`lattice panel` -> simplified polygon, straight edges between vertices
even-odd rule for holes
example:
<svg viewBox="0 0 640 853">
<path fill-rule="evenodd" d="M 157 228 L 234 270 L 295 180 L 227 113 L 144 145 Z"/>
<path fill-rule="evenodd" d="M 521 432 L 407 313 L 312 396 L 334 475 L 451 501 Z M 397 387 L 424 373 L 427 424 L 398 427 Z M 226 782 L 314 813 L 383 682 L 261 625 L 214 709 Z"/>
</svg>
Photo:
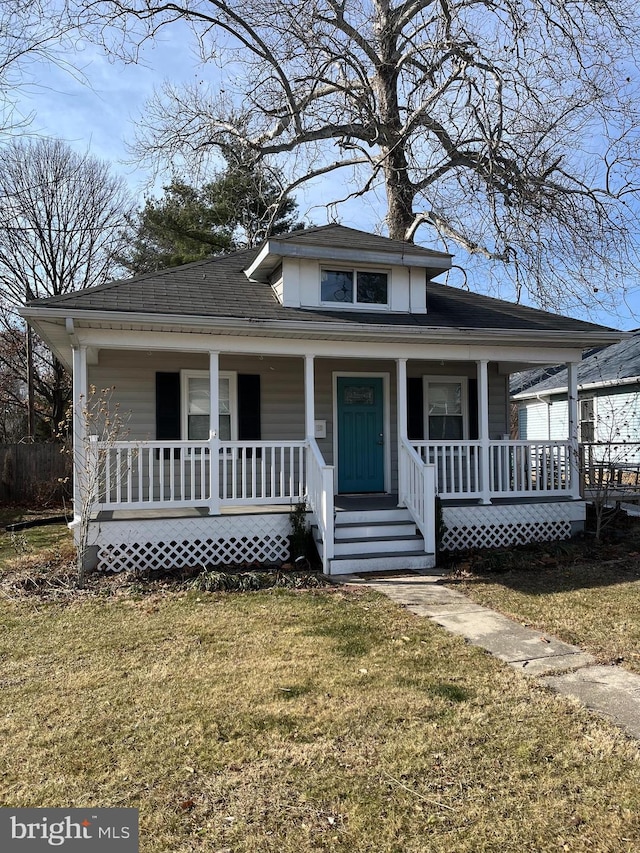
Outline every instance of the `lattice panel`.
<svg viewBox="0 0 640 853">
<path fill-rule="evenodd" d="M 442 549 L 448 551 L 466 550 L 474 548 L 495 548 L 532 542 L 552 541 L 569 538 L 571 534 L 571 523 L 564 521 L 558 522 L 539 522 L 504 525 L 497 524 L 480 527 L 457 527 L 447 531 L 443 538 Z"/>
<path fill-rule="evenodd" d="M 515 504 L 506 506 L 460 507 L 443 508 L 443 518 L 446 528 L 442 544 L 443 550 L 456 551 L 478 548 L 494 548 L 539 541 L 550 541 L 569 538 L 572 534 L 572 522 L 584 521 L 584 502 L 542 504 Z"/>
<path fill-rule="evenodd" d="M 98 569 L 111 571 L 183 568 L 197 566 L 231 566 L 249 563 L 272 564 L 286 560 L 289 555 L 289 524 L 287 515 L 271 514 L 266 516 L 250 515 L 230 518 L 218 517 L 191 519 L 168 519 L 163 521 L 107 522 L 102 524 L 96 538 L 98 549 Z"/>
</svg>

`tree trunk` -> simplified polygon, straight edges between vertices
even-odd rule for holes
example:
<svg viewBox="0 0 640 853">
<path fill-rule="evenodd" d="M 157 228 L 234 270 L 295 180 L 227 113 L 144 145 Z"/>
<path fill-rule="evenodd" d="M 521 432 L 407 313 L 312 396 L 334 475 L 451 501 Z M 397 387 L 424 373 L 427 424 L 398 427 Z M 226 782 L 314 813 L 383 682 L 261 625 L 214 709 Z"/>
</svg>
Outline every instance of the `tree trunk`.
<svg viewBox="0 0 640 853">
<path fill-rule="evenodd" d="M 413 207 L 414 192 L 409 178 L 405 141 L 401 133 L 402 127 L 398 98 L 397 35 L 391 19 L 390 0 L 375 0 L 376 14 L 376 24 L 375 28 L 379 43 L 379 63 L 376 69 L 374 84 L 379 103 L 380 131 L 383 141 L 381 147 L 382 161 L 388 205 L 387 220 L 389 235 L 392 239 L 405 240 L 408 231 L 414 220 Z"/>
</svg>

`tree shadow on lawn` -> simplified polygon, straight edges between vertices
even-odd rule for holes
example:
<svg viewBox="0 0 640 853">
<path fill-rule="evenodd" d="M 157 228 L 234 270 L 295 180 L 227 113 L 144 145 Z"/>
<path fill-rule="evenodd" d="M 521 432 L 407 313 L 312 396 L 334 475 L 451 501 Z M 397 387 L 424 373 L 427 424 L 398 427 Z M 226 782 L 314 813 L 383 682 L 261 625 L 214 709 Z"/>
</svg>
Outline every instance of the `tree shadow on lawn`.
<svg viewBox="0 0 640 853">
<path fill-rule="evenodd" d="M 485 584 L 498 584 L 526 595 L 542 595 L 623 584 L 640 581 L 640 519 L 625 516 L 617 520 L 606 532 L 601 542 L 597 542 L 589 531 L 572 540 L 515 547 L 507 549 L 473 552 L 460 557 L 450 557 L 447 567 L 451 573 L 448 584 L 462 583 L 467 587 Z"/>
</svg>

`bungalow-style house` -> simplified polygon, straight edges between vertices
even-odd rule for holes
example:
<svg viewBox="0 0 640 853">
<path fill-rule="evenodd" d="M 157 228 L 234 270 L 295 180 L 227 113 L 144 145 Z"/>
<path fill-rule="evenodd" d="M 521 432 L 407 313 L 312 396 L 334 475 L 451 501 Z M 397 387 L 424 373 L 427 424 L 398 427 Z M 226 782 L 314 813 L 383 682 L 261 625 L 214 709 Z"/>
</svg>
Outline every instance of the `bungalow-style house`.
<svg viewBox="0 0 640 853">
<path fill-rule="evenodd" d="M 440 547 L 451 550 L 568 537 L 583 524 L 585 515 L 575 466 L 578 423 L 576 373 L 584 348 L 607 345 L 620 339 L 618 331 L 469 293 L 433 281 L 452 265 L 448 254 L 332 224 L 270 238 L 260 247 L 28 304 L 23 314 L 73 374 L 76 409 L 74 432 L 76 467 L 93 458 L 100 477 L 88 520 L 96 564 L 103 569 L 280 561 L 288 557 L 291 507 L 305 500 L 326 574 L 396 568 L 430 568 L 435 564 L 437 494 L 445 528 Z M 544 440 L 509 440 L 509 375 L 515 371 L 557 361 L 568 365 L 568 419 L 565 434 Z M 91 386 L 114 388 L 111 397 L 128 417 L 126 436 L 94 435 L 81 410 Z M 83 506 L 79 475 L 75 484 L 76 527 Z"/>
<path fill-rule="evenodd" d="M 613 467 L 618 466 L 638 469 L 640 462 L 640 330 L 625 335 L 624 339 L 607 347 L 588 350 L 577 368 L 578 420 L 578 440 L 587 449 L 586 460 L 606 461 Z M 512 376 L 511 383 L 512 400 L 517 405 L 518 419 L 518 438 L 522 440 L 552 440 L 566 433 L 568 421 L 567 392 L 567 370 L 561 363 L 541 369 L 534 369 Z"/>
</svg>

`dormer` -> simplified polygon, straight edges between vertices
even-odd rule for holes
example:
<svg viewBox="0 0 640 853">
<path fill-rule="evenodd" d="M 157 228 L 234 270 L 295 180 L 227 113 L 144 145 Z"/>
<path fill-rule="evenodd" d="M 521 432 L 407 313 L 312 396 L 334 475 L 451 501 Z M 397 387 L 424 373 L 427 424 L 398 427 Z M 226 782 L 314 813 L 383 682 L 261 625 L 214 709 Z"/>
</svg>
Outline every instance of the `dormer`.
<svg viewBox="0 0 640 853">
<path fill-rule="evenodd" d="M 337 225 L 330 225 L 270 238 L 245 273 L 248 278 L 269 284 L 279 302 L 287 307 L 333 310 L 367 311 L 426 314 L 426 282 L 450 268 L 451 256 L 408 243 L 374 235 Z"/>
</svg>

